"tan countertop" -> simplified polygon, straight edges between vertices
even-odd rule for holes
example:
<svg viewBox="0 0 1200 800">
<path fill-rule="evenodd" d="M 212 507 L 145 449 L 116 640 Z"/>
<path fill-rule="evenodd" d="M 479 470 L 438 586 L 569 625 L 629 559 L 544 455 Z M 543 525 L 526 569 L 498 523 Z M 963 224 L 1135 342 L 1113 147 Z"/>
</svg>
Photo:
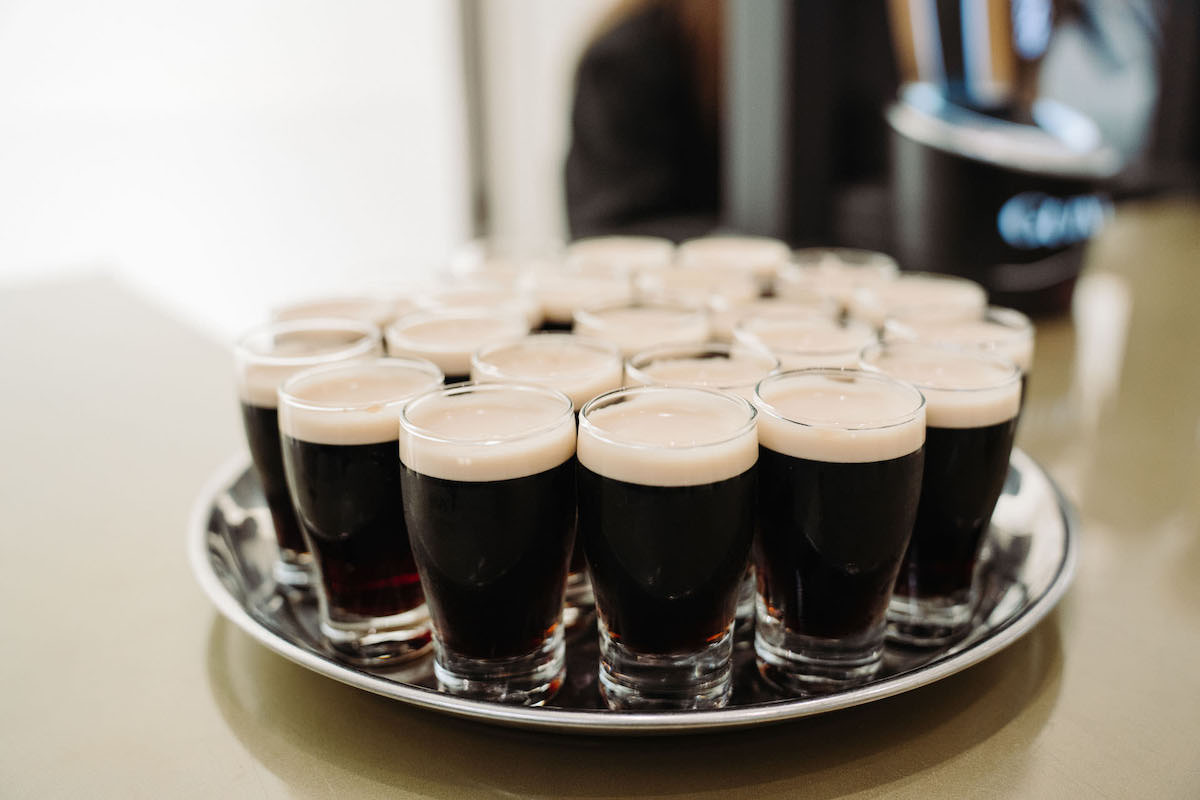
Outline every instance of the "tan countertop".
<svg viewBox="0 0 1200 800">
<path fill-rule="evenodd" d="M 0 290 L 0 367 L 4 396 L 0 421 L 0 551 L 3 652 L 0 669 L 0 795 L 15 797 L 599 797 L 637 795 L 684 797 L 1199 797 L 1200 787 L 1200 204 L 1172 201 L 1125 208 L 1092 247 L 1074 318 L 1039 324 L 1037 361 L 1019 443 L 1055 477 L 1081 510 L 1083 547 L 1077 581 L 1056 612 L 1011 648 L 970 670 L 917 691 L 854 709 L 748 732 L 673 738 L 610 740 L 514 732 L 453 720 L 334 683 L 269 652 L 217 615 L 190 577 L 183 548 L 188 508 L 207 476 L 242 445 L 226 348 L 196 334 L 113 282 L 99 277 Z"/>
</svg>

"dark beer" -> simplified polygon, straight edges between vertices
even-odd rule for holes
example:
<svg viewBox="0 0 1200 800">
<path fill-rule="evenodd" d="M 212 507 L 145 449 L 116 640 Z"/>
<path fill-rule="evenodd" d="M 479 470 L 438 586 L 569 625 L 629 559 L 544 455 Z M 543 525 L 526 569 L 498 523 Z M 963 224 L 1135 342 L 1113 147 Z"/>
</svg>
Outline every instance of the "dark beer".
<svg viewBox="0 0 1200 800">
<path fill-rule="evenodd" d="M 755 478 L 754 469 L 722 481 L 690 486 L 650 486 L 611 479 L 581 466 L 579 473 L 580 527 L 597 601 L 612 637 L 633 651 L 658 654 L 689 653 L 726 634 L 738 597 L 731 590 L 742 578 L 752 537 Z"/>
<path fill-rule="evenodd" d="M 560 687 L 566 663 L 560 619 L 575 516 L 575 420 L 572 403 L 564 394 L 545 388 L 495 383 L 464 385 L 431 392 L 412 400 L 402 413 L 400 451 L 404 515 L 433 626 L 436 644 L 435 675 L 446 692 L 507 702 L 542 703 Z"/>
<path fill-rule="evenodd" d="M 920 503 L 912 539 L 897 581 L 889 613 L 895 639 L 913 645 L 942 644 L 960 634 L 969 623 L 976 600 L 974 577 L 981 546 L 1006 477 L 1021 400 L 1021 373 L 1013 363 L 977 349 L 950 348 L 909 342 L 896 342 L 864 350 L 863 363 L 916 385 L 926 397 L 928 434 Z"/>
<path fill-rule="evenodd" d="M 561 611 L 565 571 L 572 541 L 569 531 L 573 524 L 575 480 L 573 459 L 538 474 L 497 481 L 457 481 L 434 477 L 403 467 L 404 506 L 412 541 L 428 591 L 428 602 L 443 645 L 457 654 L 480 659 L 510 658 L 531 653 L 550 633 Z"/>
<path fill-rule="evenodd" d="M 886 610 L 917 511 L 922 474 L 925 417 L 923 397 L 912 386 L 881 376 L 855 370 L 815 369 L 784 373 L 764 380 L 758 386 L 760 456 L 759 533 L 755 550 L 760 595 L 755 648 L 761 670 L 775 683 L 796 691 L 824 690 L 868 679 L 881 665 Z"/>
<path fill-rule="evenodd" d="M 579 524 L 595 595 L 601 635 L 601 692 L 614 708 L 716 708 L 729 700 L 732 624 L 754 530 L 755 463 L 758 455 L 753 409 L 743 398 L 706 389 L 650 386 L 624 389 L 595 398 L 581 410 L 579 441 Z"/>
<path fill-rule="evenodd" d="M 348 320 L 319 319 L 278 322 L 256 329 L 241 339 L 235 348 L 235 372 L 244 426 L 251 455 L 272 519 L 280 552 L 280 560 L 275 570 L 276 580 L 293 585 L 307 585 L 309 556 L 288 493 L 282 457 L 278 417 L 278 389 L 291 375 L 310 367 L 378 354 L 381 348 L 379 331 L 373 323 Z"/>
</svg>

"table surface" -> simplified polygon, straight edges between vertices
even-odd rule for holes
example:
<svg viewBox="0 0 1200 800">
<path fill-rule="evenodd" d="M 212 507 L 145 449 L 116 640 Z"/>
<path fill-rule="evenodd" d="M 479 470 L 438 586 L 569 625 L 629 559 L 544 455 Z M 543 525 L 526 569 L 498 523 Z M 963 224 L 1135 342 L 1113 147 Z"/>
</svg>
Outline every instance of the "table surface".
<svg viewBox="0 0 1200 800">
<path fill-rule="evenodd" d="M 185 557 L 184 532 L 190 507 L 205 479 L 242 445 L 227 346 L 193 332 L 120 285 L 98 275 L 0 291 L 0 370 L 6 390 L 0 417 L 0 505 L 7 528 L 0 540 L 3 653 L 0 671 L 0 794 L 15 797 L 596 797 L 640 795 L 702 797 L 1200 797 L 1200 502 L 1200 204 L 1176 199 L 1125 207 L 1092 246 L 1072 317 L 1039 323 L 1036 364 L 1018 443 L 1046 467 L 1081 511 L 1081 562 L 1075 584 L 1057 610 L 1018 643 L 982 664 L 934 685 L 871 705 L 751 731 L 702 736 L 617 740 L 515 732 L 446 718 L 356 690 L 307 671 L 264 649 L 217 614 L 192 580 Z"/>
</svg>

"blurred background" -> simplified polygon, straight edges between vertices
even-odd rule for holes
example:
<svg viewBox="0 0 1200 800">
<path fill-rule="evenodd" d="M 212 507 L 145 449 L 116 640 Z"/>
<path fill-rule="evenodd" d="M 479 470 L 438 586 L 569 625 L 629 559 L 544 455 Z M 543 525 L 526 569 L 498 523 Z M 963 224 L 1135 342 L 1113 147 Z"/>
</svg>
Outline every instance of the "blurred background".
<svg viewBox="0 0 1200 800">
<path fill-rule="evenodd" d="M 906 269 L 905 248 L 953 211 L 955 192 L 994 178 L 954 174 L 942 156 L 969 151 L 1000 171 L 997 193 L 1052 195 L 1059 219 L 1076 220 L 1056 241 L 1025 242 L 1030 262 L 1085 241 L 1114 203 L 1131 196 L 1194 189 L 1198 146 L 1200 3 L 993 1 L 868 2 L 548 0 L 447 0 L 176 3 L 141 0 L 0 0 L 0 285 L 93 270 L 111 274 L 190 322 L 225 338 L 264 317 L 268 306 L 318 291 L 427 277 L 461 244 L 479 236 L 536 244 L 598 233 L 638 231 L 681 238 L 719 228 L 774 235 L 796 244 L 846 244 L 898 252 Z M 1021 136 L 1054 116 L 1036 113 L 1036 99 L 1064 100 L 1090 120 L 1090 128 L 1067 119 L 1066 151 L 1044 152 Z M 1043 205 L 1014 213 L 1034 231 L 1051 216 Z M 913 81 L 934 93 L 904 94 Z"/>
</svg>

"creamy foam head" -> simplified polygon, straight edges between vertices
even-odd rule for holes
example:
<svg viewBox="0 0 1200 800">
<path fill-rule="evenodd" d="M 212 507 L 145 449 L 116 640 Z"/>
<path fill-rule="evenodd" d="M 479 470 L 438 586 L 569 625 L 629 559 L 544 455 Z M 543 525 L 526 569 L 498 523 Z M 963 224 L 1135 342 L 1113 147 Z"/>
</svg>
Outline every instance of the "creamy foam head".
<svg viewBox="0 0 1200 800">
<path fill-rule="evenodd" d="M 631 303 L 634 297 L 634 288 L 627 276 L 606 276 L 557 270 L 540 273 L 533 279 L 532 290 L 534 296 L 539 303 L 545 319 L 560 324 L 571 323 L 575 311 L 598 307 Z"/>
<path fill-rule="evenodd" d="M 998 424 L 1014 418 L 1019 413 L 1021 396 L 1020 372 L 1012 362 L 978 350 L 946 347 L 907 342 L 896 342 L 869 347 L 862 355 L 863 366 L 916 385 L 927 400 L 927 425 L 939 428 L 972 428 Z"/>
<path fill-rule="evenodd" d="M 575 418 L 571 401 L 563 394 L 546 388 L 505 384 L 467 384 L 427 393 L 409 402 L 401 414 L 400 459 L 409 469 L 436 478 L 469 482 L 507 480 L 537 474 L 558 466 L 573 456 L 576 442 Z"/>
<path fill-rule="evenodd" d="M 380 358 L 306 370 L 290 378 L 279 390 L 279 423 L 281 433 L 295 439 L 320 444 L 353 445 L 397 441 L 399 434 L 399 419 L 401 407 L 409 398 L 440 386 L 443 378 L 441 371 L 431 362 L 415 359 Z"/>
<path fill-rule="evenodd" d="M 629 385 L 669 385 L 716 389 L 733 392 L 752 400 L 754 384 L 780 367 L 778 359 L 764 350 L 742 346 L 710 343 L 698 346 L 668 346 L 652 348 L 633 356 L 626 365 L 626 374 Z"/>
<path fill-rule="evenodd" d="M 448 309 L 443 311 L 417 312 L 401 318 L 388 328 L 386 336 L 389 353 L 393 355 L 425 358 L 436 364 L 447 376 L 468 375 L 471 368 L 471 355 L 482 346 L 495 342 L 519 337 L 528 333 L 529 327 L 527 318 L 511 311 L 493 311 L 466 309 L 454 310 Z"/>
<path fill-rule="evenodd" d="M 763 317 L 787 319 L 803 318 L 813 316 L 829 319 L 834 319 L 840 312 L 840 306 L 835 302 L 826 296 L 812 292 L 789 299 L 779 297 L 759 298 L 739 303 L 720 302 L 714 306 L 711 316 L 713 338 L 718 341 L 732 341 L 734 337 L 734 328 L 739 320 L 752 317 Z"/>
<path fill-rule="evenodd" d="M 694 344 L 706 341 L 709 333 L 709 319 L 706 311 L 670 306 L 639 305 L 635 306 L 620 306 L 575 312 L 574 333 L 607 341 L 616 345 L 624 357 L 629 357 L 644 349 L 660 344 Z"/>
<path fill-rule="evenodd" d="M 727 305 L 747 303 L 760 295 L 759 282 L 755 276 L 747 272 L 731 270 L 723 267 L 698 266 L 689 268 L 677 268 L 644 273 L 637 278 L 638 294 L 643 301 L 681 305 L 692 307 L 708 307 L 714 305 Z"/>
<path fill-rule="evenodd" d="M 539 302 L 531 295 L 511 286 L 491 282 L 467 282 L 431 290 L 415 296 L 414 301 L 418 307 L 426 309 L 487 309 L 491 311 L 501 310 L 525 316 L 531 328 L 541 324 L 543 315 Z"/>
<path fill-rule="evenodd" d="M 776 278 L 775 293 L 784 299 L 815 293 L 830 298 L 843 307 L 848 306 L 855 290 L 874 286 L 894 280 L 899 272 L 896 262 L 886 254 L 858 250 L 813 248 L 799 250 L 794 254 L 795 262 L 782 269 Z"/>
<path fill-rule="evenodd" d="M 617 480 L 651 486 L 685 486 L 712 483 L 738 476 L 753 466 L 758 458 L 753 406 L 740 397 L 704 389 L 669 387 L 634 387 L 600 396 L 586 405 L 581 413 L 578 456 L 581 464 L 593 472 Z"/>
<path fill-rule="evenodd" d="M 352 359 L 382 355 L 382 347 L 378 328 L 374 323 L 344 319 L 319 319 L 275 322 L 251 331 L 234 346 L 235 378 L 240 400 L 244 403 L 262 408 L 277 408 L 277 390 L 294 373 L 313 367 Z"/>
<path fill-rule="evenodd" d="M 472 360 L 471 378 L 478 382 L 509 382 L 547 386 L 562 392 L 571 399 L 576 409 L 595 396 L 620 387 L 623 379 L 623 363 L 619 352 L 613 345 L 568 334 L 543 333 L 531 335 L 515 341 L 487 346 L 476 353 Z"/>
<path fill-rule="evenodd" d="M 854 321 L 843 323 L 830 319 L 811 315 L 807 317 L 781 318 L 770 316 L 751 317 L 740 321 L 735 325 L 734 334 L 735 341 L 767 349 L 778 357 L 784 370 L 814 367 L 848 367 L 857 365 L 858 355 L 864 347 L 878 340 L 874 330 L 868 325 Z"/>
<path fill-rule="evenodd" d="M 760 277 L 767 278 L 773 277 L 791 259 L 791 251 L 787 244 L 775 238 L 756 236 L 715 235 L 697 238 L 681 243 L 677 250 L 677 263 L 683 267 L 708 266 L 747 270 Z"/>
<path fill-rule="evenodd" d="M 924 400 L 914 387 L 888 377 L 855 370 L 816 369 L 785 373 L 764 379 L 756 390 L 755 403 L 759 410 L 759 440 L 762 445 L 778 453 L 809 460 L 842 463 L 861 463 L 883 461 L 901 457 L 919 449 L 924 443 L 926 422 Z"/>
<path fill-rule="evenodd" d="M 566 262 L 573 269 L 588 273 L 597 267 L 631 273 L 646 270 L 664 269 L 670 267 L 674 259 L 676 245 L 668 239 L 648 236 L 600 236 L 579 239 L 569 244 L 566 249 Z"/>
<path fill-rule="evenodd" d="M 904 273 L 894 280 L 856 290 L 850 299 L 848 310 L 852 316 L 880 327 L 894 309 L 909 306 L 942 307 L 942 315 L 957 315 L 961 318 L 981 317 L 987 305 L 987 294 L 981 285 L 966 278 L 932 273 Z"/>
<path fill-rule="evenodd" d="M 995 353 L 1014 362 L 1021 370 L 1028 372 L 1032 367 L 1034 348 L 1034 329 L 1028 317 L 1013 309 L 989 308 L 983 319 L 944 318 L 936 314 L 930 314 L 923 308 L 900 309 L 885 324 L 885 341 L 921 341 L 933 344 L 978 347 Z"/>
<path fill-rule="evenodd" d="M 372 323 L 382 328 L 395 317 L 395 302 L 383 297 L 359 296 L 329 296 L 291 303 L 274 309 L 271 314 L 272 321 L 284 321 L 337 318 L 358 320 Z"/>
</svg>

